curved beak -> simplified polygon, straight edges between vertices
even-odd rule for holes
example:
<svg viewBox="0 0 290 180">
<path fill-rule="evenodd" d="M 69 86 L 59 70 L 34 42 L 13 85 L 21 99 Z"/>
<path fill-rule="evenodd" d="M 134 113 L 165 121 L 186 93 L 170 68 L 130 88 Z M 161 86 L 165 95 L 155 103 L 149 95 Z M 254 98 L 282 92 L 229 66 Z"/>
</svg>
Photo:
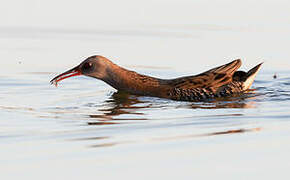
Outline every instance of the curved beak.
<svg viewBox="0 0 290 180">
<path fill-rule="evenodd" d="M 82 75 L 81 71 L 79 70 L 79 66 L 76 67 L 65 72 L 53 78 L 50 82 L 52 84 L 56 86 L 57 86 L 59 81 L 63 80 L 70 77 Z"/>
</svg>

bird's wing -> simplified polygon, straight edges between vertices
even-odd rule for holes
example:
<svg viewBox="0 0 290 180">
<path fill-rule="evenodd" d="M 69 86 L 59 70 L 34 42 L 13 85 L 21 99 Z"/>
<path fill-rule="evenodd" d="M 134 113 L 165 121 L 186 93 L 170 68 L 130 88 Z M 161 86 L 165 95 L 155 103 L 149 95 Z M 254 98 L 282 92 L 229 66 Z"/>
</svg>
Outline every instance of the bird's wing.
<svg viewBox="0 0 290 180">
<path fill-rule="evenodd" d="M 209 70 L 200 74 L 193 76 L 191 76 L 183 77 L 171 80 L 170 83 L 171 87 L 173 87 L 183 89 L 205 88 L 211 88 L 216 89 L 232 81 L 232 77 L 233 75 L 241 65 L 241 61 L 242 60 L 238 59 L 229 63 Z"/>
</svg>

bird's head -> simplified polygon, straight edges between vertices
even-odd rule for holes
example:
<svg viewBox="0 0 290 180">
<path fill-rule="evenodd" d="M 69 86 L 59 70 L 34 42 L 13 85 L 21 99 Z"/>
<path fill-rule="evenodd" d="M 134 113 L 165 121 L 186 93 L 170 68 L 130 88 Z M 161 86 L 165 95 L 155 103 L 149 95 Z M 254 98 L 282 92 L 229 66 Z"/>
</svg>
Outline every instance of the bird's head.
<svg viewBox="0 0 290 180">
<path fill-rule="evenodd" d="M 57 76 L 50 81 L 51 83 L 57 86 L 58 82 L 62 80 L 66 79 L 70 77 L 76 76 L 83 75 L 96 78 L 99 79 L 103 79 L 106 75 L 106 68 L 108 64 L 108 62 L 111 62 L 108 59 L 102 56 L 96 55 L 97 56 L 93 56 L 89 57 L 82 62 L 77 66 Z"/>
</svg>

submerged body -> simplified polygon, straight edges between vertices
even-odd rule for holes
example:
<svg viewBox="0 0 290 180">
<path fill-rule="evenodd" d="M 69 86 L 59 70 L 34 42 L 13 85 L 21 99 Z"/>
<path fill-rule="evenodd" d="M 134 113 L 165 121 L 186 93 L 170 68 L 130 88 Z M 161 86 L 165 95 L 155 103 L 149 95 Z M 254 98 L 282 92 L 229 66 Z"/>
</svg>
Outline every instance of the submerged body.
<svg viewBox="0 0 290 180">
<path fill-rule="evenodd" d="M 256 66 L 247 72 L 237 70 L 241 65 L 241 60 L 235 60 L 229 63 L 212 69 L 197 75 L 182 77 L 174 79 L 161 79 L 140 74 L 121 67 L 115 64 L 106 58 L 101 56 L 92 56 L 83 61 L 80 65 L 55 77 L 51 82 L 56 85 L 60 81 L 69 77 L 80 75 L 84 75 L 96 78 L 102 80 L 119 91 L 123 91 L 132 94 L 150 96 L 186 101 L 198 101 L 211 98 L 231 96 L 235 94 L 243 93 L 249 89 L 252 84 L 257 73 L 261 67 L 262 63 Z"/>
</svg>

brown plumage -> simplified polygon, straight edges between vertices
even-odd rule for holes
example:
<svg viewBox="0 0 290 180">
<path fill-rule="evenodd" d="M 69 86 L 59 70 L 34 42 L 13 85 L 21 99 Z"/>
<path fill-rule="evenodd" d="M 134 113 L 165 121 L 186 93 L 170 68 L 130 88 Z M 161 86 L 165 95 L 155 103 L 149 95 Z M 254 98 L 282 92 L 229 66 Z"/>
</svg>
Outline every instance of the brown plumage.
<svg viewBox="0 0 290 180">
<path fill-rule="evenodd" d="M 237 70 L 241 65 L 241 60 L 235 60 L 229 63 L 212 69 L 197 75 L 177 78 L 175 79 L 161 79 L 139 74 L 133 71 L 130 71 L 115 64 L 106 58 L 101 56 L 92 56 L 83 61 L 81 64 L 70 70 L 57 76 L 50 81 L 57 86 L 58 82 L 69 77 L 80 75 L 84 75 L 96 78 L 102 80 L 116 89 L 122 91 L 133 94 L 139 95 L 152 96 L 177 100 L 190 101 L 198 101 L 211 98 L 230 96 L 234 94 L 242 93 L 249 89 L 254 80 L 254 78 L 260 68 L 262 63 L 256 66 L 247 72 Z"/>
</svg>

